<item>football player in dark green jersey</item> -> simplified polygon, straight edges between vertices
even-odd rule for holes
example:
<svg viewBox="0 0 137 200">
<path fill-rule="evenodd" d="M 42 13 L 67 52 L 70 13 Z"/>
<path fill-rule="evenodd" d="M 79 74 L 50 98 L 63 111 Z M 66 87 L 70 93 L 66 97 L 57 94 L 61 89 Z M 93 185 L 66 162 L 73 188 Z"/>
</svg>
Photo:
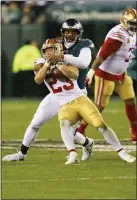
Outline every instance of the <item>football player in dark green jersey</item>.
<svg viewBox="0 0 137 200">
<path fill-rule="evenodd" d="M 136 96 L 137 98 L 137 44 L 136 42 L 136 47 L 133 49 L 132 50 L 131 58 L 128 69 L 127 68 L 128 75 L 132 78 L 133 82 L 133 85 Z"/>
</svg>

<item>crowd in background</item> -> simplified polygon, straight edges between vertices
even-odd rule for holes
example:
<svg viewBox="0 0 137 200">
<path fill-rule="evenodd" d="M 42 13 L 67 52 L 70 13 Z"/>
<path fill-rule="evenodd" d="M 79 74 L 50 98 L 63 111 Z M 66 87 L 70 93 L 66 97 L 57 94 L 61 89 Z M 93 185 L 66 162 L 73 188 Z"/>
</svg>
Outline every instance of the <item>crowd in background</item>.
<svg viewBox="0 0 137 200">
<path fill-rule="evenodd" d="M 44 24 L 41 26 L 43 26 L 47 28 L 46 33 L 43 37 L 50 35 L 48 36 L 53 37 L 54 32 L 53 30 L 53 26 L 56 31 L 60 30 L 60 25 L 55 23 L 51 23 L 49 19 L 49 25 L 48 23 L 48 19 L 46 16 L 46 12 L 47 8 L 55 1 L 36 0 L 32 0 L 34 1 L 27 0 L 29 1 L 1 1 L 1 23 L 4 24 L 37 24 L 35 25 Z M 13 96 L 21 96 L 26 95 L 31 97 L 33 93 L 36 96 L 41 96 L 45 95 L 45 87 L 42 86 L 40 91 L 40 89 L 33 81 L 33 86 L 29 83 L 27 81 L 27 76 L 29 81 L 29 79 L 30 75 L 26 75 L 27 74 L 31 73 L 31 78 L 30 82 L 32 82 L 34 74 L 33 74 L 32 70 L 33 66 L 33 62 L 32 61 L 30 66 L 29 64 L 30 69 L 28 71 L 28 69 L 23 71 L 21 68 L 23 66 L 19 65 L 18 66 L 18 72 L 15 72 L 13 66 L 14 60 L 16 53 L 21 50 L 19 49 L 18 49 L 13 57 L 12 63 L 11 65 L 11 61 L 8 56 L 7 52 L 2 46 L 1 55 L 1 73 L 2 91 L 1 93 L 2 97 Z M 84 26 L 84 33 L 88 33 L 87 34 L 89 38 L 89 35 L 95 44 L 95 46 L 99 48 L 102 43 L 102 39 L 103 41 L 107 30 L 110 30 L 114 24 L 109 23 L 111 24 L 98 23 L 96 24 L 92 23 L 92 25 L 88 25 Z M 15 86 L 21 86 L 22 88 L 22 82 L 27 83 L 23 85 L 24 88 L 26 84 L 27 92 L 22 93 L 23 89 L 19 89 L 17 90 Z M 137 75 L 137 71 L 136 73 L 133 69 L 132 75 L 133 73 L 133 81 L 135 78 L 134 86 L 135 84 L 136 91 L 137 93 L 137 81 L 136 83 Z M 24 61 L 27 60 L 27 57 L 31 57 L 26 54 L 25 53 L 25 58 L 23 53 Z M 40 55 L 40 43 L 38 43 L 37 48 Z M 136 52 L 135 55 L 132 60 L 136 63 L 136 54 L 137 56 Z M 23 80 L 22 79 L 23 75 L 22 77 L 23 72 L 25 75 L 25 81 Z M 12 87 L 10 95 L 8 89 L 9 88 Z M 9 81 L 11 77 L 12 81 L 8 83 L 8 79 Z M 24 43 L 20 48 L 24 47 Z M 10 71 L 12 71 L 12 75 L 11 76 Z M 100 30 L 102 31 L 100 36 Z M 33 88 L 33 91 L 29 88 Z M 25 68 L 25 63 L 24 65 L 24 70 Z M 20 94 L 17 93 L 20 92 Z M 48 29 L 47 27 L 48 24 Z M 37 33 L 36 36 L 37 38 Z M 37 42 L 39 41 L 34 41 Z M 26 62 L 21 62 L 24 63 Z M 19 75 L 18 77 L 16 76 Z M 45 25 L 46 22 L 46 26 Z"/>
<path fill-rule="evenodd" d="M 49 5 L 53 3 L 52 1 L 37 0 L 31 1 L 27 0 L 29 1 L 2 1 L 1 4 L 1 23 L 4 24 L 18 24 L 18 23 L 22 24 L 39 23 L 45 23 L 46 21 L 46 10 Z"/>
</svg>

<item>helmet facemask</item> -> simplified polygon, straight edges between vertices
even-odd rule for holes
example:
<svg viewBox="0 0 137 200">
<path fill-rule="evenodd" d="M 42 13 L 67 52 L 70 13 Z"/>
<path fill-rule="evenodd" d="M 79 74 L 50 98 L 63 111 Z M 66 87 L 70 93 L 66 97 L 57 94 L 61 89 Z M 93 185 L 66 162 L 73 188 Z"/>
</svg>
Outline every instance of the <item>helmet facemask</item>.
<svg viewBox="0 0 137 200">
<path fill-rule="evenodd" d="M 133 35 L 137 33 L 137 15 L 136 10 L 132 8 L 128 8 L 127 10 L 123 12 L 121 17 L 120 20 L 121 23 L 124 29 L 125 29 L 130 33 L 128 34 Z"/>
<path fill-rule="evenodd" d="M 137 32 L 137 22 L 128 21 L 127 24 L 127 31 L 132 35 L 136 34 Z"/>
<path fill-rule="evenodd" d="M 80 39 L 81 33 L 78 31 L 74 29 L 64 29 L 63 31 L 62 29 L 62 34 L 64 41 L 64 42 L 66 45 L 66 47 L 67 45 L 69 49 L 69 45 L 71 48 L 72 45 L 76 43 L 76 41 L 78 41 Z M 69 31 L 73 33 L 71 35 L 69 32 Z M 68 31 L 68 35 L 67 33 Z"/>
<path fill-rule="evenodd" d="M 46 58 L 47 57 L 46 53 L 46 49 L 51 48 L 53 48 L 54 52 L 53 54 L 58 55 L 63 55 L 63 47 L 61 43 L 60 45 L 60 43 L 56 41 L 53 43 L 53 40 L 52 42 L 47 44 L 46 42 L 47 42 L 47 39 L 45 43 L 44 43 L 41 50 L 43 58 Z"/>
</svg>

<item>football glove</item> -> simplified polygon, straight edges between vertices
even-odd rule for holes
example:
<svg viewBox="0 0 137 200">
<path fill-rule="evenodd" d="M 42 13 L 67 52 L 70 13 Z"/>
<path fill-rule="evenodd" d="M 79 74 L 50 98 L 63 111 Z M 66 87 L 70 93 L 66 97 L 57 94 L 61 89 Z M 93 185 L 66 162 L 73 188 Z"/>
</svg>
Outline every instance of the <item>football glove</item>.
<svg viewBox="0 0 137 200">
<path fill-rule="evenodd" d="M 91 68 L 88 72 L 86 79 L 86 83 L 89 88 L 91 87 L 92 80 L 95 73 L 96 72 L 92 69 Z"/>
</svg>

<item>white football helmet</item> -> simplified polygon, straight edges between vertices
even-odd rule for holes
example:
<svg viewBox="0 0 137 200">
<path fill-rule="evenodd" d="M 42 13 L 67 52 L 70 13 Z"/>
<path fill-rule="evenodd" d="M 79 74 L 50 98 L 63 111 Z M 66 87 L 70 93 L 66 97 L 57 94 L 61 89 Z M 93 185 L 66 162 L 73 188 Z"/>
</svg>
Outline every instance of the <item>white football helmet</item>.
<svg viewBox="0 0 137 200">
<path fill-rule="evenodd" d="M 137 32 L 137 14 L 136 10 L 132 8 L 129 8 L 127 9 L 123 12 L 121 16 L 120 21 L 124 29 L 125 29 L 132 35 L 136 34 Z"/>
</svg>

